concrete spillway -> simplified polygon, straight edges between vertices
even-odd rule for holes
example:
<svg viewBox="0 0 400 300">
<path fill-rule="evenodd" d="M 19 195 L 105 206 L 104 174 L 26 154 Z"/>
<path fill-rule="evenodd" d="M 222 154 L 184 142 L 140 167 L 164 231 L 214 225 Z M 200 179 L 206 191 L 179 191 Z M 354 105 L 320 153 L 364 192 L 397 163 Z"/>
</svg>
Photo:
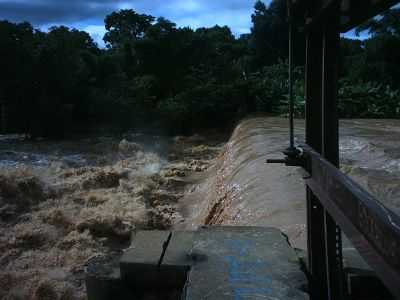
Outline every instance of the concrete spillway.
<svg viewBox="0 0 400 300">
<path fill-rule="evenodd" d="M 159 259 L 169 232 L 154 231 L 134 233 L 131 246 L 108 272 L 109 276 L 100 280 L 105 290 L 98 289 L 99 281 L 95 262 L 88 280 L 89 299 L 108 300 L 120 293 L 120 299 L 131 298 L 144 299 L 151 294 L 154 299 L 306 299 L 307 280 L 301 270 L 297 254 L 293 247 L 306 249 L 306 213 L 305 188 L 300 169 L 265 163 L 266 159 L 282 157 L 281 151 L 287 147 L 287 120 L 275 118 L 252 118 L 242 122 L 237 126 L 230 139 L 212 165 L 205 173 L 190 175 L 184 196 L 179 202 L 184 221 L 175 226 L 171 241 L 160 268 Z M 341 158 L 345 170 L 356 179 L 364 179 L 371 184 L 363 186 L 373 191 L 377 181 L 369 180 L 377 167 L 386 168 L 380 175 L 387 179 L 386 169 L 391 171 L 390 176 L 396 176 L 396 158 L 380 154 L 397 145 L 387 144 L 388 127 L 382 127 L 378 139 L 376 129 L 368 125 L 372 121 L 345 121 L 341 146 Z M 353 295 L 360 291 L 370 296 L 371 287 L 380 292 L 379 299 L 387 299 L 382 297 L 384 289 L 376 279 L 373 273 L 347 242 L 344 251 L 345 278 L 356 278 L 347 282 Z M 296 141 L 301 143 L 305 123 L 297 121 Z M 358 173 L 358 159 L 368 157 L 368 168 Z M 360 276 L 368 279 L 370 290 L 358 282 Z M 289 244 L 282 232 L 289 238 Z M 104 285 L 104 280 L 112 283 Z M 385 202 L 391 198 L 382 198 Z"/>
<path fill-rule="evenodd" d="M 306 218 L 305 205 L 305 188 L 300 172 L 297 168 L 266 164 L 266 158 L 278 157 L 282 156 L 281 152 L 287 144 L 287 138 L 286 119 L 254 118 L 241 122 L 236 128 L 230 140 L 224 148 L 220 156 L 216 159 L 214 167 L 205 175 L 203 181 L 189 194 L 182 201 L 182 208 L 186 221 L 181 228 L 194 229 L 200 224 L 214 225 L 219 224 L 249 226 L 272 226 L 280 229 L 288 235 L 292 244 L 296 247 L 305 249 L 305 222 Z"/>
<path fill-rule="evenodd" d="M 260 117 L 245 120 L 238 125 L 211 169 L 198 182 L 181 202 L 181 208 L 186 221 L 181 227 L 191 229 L 203 224 L 215 224 L 249 226 L 270 226 L 278 228 L 287 234 L 292 245 L 306 250 L 306 204 L 305 187 L 301 171 L 297 168 L 265 163 L 267 158 L 282 158 L 282 152 L 288 145 L 288 119 Z M 380 201 L 395 212 L 400 213 L 400 131 L 400 120 L 341 120 L 340 125 L 340 161 L 342 171 L 360 184 Z M 295 125 L 296 130 L 295 135 L 297 144 L 304 142 L 304 120 L 296 120 Z"/>
<path fill-rule="evenodd" d="M 144 299 L 150 295 L 156 299 L 236 299 L 308 299 L 306 277 L 302 271 L 296 252 L 288 242 L 281 229 L 288 234 L 293 244 L 301 246 L 304 241 L 305 205 L 304 184 L 297 169 L 273 165 L 266 165 L 265 160 L 269 157 L 279 155 L 286 140 L 285 120 L 278 119 L 283 124 L 274 126 L 265 122 L 275 123 L 273 119 L 256 118 L 243 122 L 237 127 L 229 141 L 208 171 L 191 180 L 194 184 L 189 188 L 180 202 L 185 221 L 176 226 L 160 268 L 158 264 L 164 243 L 167 239 L 168 232 L 151 231 L 134 233 L 131 246 L 109 271 L 111 284 L 104 284 L 104 279 L 98 279 L 96 262 L 89 273 L 88 284 L 89 299 L 107 300 L 119 293 L 120 300 L 130 298 Z M 98 289 L 101 284 L 105 289 Z M 217 226 L 222 224 L 232 226 Z"/>
</svg>

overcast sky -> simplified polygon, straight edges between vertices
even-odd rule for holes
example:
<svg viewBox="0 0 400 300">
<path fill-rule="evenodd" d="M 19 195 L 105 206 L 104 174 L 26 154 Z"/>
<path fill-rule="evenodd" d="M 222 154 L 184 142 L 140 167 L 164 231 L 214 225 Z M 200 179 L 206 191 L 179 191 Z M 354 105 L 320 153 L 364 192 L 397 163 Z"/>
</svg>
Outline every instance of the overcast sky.
<svg viewBox="0 0 400 300">
<path fill-rule="evenodd" d="M 104 25 L 103 20 L 106 15 L 116 10 L 130 8 L 142 13 L 150 14 L 156 17 L 163 16 L 174 22 L 179 26 L 189 26 L 193 28 L 202 27 L 208 27 L 216 24 L 221 25 L 228 25 L 236 35 L 249 32 L 251 25 L 251 17 L 255 0 L 132 0 L 128 1 L 124 0 L 0 0 L 0 19 L 5 19 L 16 22 L 27 21 L 44 30 L 53 25 L 65 25 L 88 31 L 96 41 L 100 43 L 104 34 Z M 265 3 L 269 3 L 271 0 L 266 0 Z"/>
<path fill-rule="evenodd" d="M 102 38 L 105 31 L 103 22 L 106 15 L 117 10 L 131 8 L 138 12 L 152 15 L 156 17 L 163 16 L 176 23 L 179 27 L 188 26 L 194 29 L 200 27 L 208 27 L 216 25 L 228 25 L 236 36 L 250 32 L 251 22 L 251 17 L 255 0 L 0 0 L 0 19 L 6 19 L 15 22 L 28 21 L 43 30 L 55 25 L 65 25 L 89 32 L 99 45 L 103 46 Z M 355 38 L 354 33 L 347 33 L 347 37 Z M 265 0 L 264 3 L 269 4 L 271 0 Z M 364 34 L 360 38 L 365 38 L 369 36 Z"/>
</svg>

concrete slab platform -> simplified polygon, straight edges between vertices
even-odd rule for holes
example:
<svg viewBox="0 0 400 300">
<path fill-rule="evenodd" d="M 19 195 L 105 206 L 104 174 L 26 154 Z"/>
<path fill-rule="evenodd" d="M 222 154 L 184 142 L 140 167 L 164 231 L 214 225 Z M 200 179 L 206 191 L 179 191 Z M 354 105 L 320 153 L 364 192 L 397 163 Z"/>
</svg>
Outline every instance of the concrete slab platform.
<svg viewBox="0 0 400 300">
<path fill-rule="evenodd" d="M 136 234 L 130 247 L 120 260 L 121 278 L 124 283 L 137 288 L 153 289 L 176 288 L 180 286 L 182 290 L 183 299 L 195 300 L 200 299 L 216 300 L 227 299 L 243 300 L 252 299 L 308 299 L 308 295 L 300 289 L 306 284 L 306 278 L 301 270 L 295 251 L 290 247 L 285 236 L 278 230 L 273 228 L 253 227 L 213 227 L 203 227 L 196 231 L 174 231 L 162 265 L 158 271 L 157 263 L 162 251 L 162 244 L 167 238 L 169 232 L 153 231 L 141 231 Z"/>
<path fill-rule="evenodd" d="M 244 299 L 308 299 L 307 295 L 299 289 L 306 283 L 305 275 L 301 272 L 298 260 L 295 252 L 288 243 L 285 236 L 278 230 L 273 228 L 247 227 L 209 227 L 199 231 L 193 245 L 192 253 L 207 258 L 192 265 L 188 278 L 186 295 L 186 299 L 196 300 L 201 299 L 233 299 L 237 300 Z"/>
</svg>

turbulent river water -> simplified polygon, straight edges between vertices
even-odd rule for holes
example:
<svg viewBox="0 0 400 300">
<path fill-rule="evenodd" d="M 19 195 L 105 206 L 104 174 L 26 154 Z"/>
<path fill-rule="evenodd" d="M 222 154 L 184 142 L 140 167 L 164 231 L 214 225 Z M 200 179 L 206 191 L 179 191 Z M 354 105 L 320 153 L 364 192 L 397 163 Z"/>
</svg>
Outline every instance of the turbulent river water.
<svg viewBox="0 0 400 300">
<path fill-rule="evenodd" d="M 280 118 L 251 118 L 240 123 L 236 128 L 210 173 L 207 180 L 198 187 L 198 192 L 186 196 L 184 203 L 186 211 L 185 224 L 190 228 L 204 221 L 213 224 L 274 226 L 283 230 L 288 236 L 294 246 L 302 249 L 306 248 L 306 232 L 305 223 L 306 217 L 305 188 L 301 173 L 297 168 L 265 163 L 267 158 L 282 158 L 281 151 L 288 147 L 288 121 Z M 400 120 L 342 120 L 340 124 L 340 158 L 342 171 L 350 176 L 391 209 L 400 214 Z M 296 143 L 304 142 L 304 120 L 296 120 Z"/>
<path fill-rule="evenodd" d="M 173 138 L 130 133 L 118 136 L 100 136 L 56 142 L 27 142 L 20 136 L 0 136 L 0 299 L 84 299 L 83 271 L 86 261 L 94 256 L 121 252 L 129 243 L 130 233 L 135 229 L 192 229 L 204 224 L 275 226 L 285 232 L 294 246 L 305 249 L 305 191 L 302 176 L 297 168 L 266 164 L 265 159 L 281 157 L 281 151 L 287 147 L 287 119 L 259 117 L 240 121 L 230 138 L 220 134 L 207 134 Z M 400 213 L 400 120 L 345 120 L 340 122 L 340 142 L 341 168 L 391 209 Z M 300 144 L 304 139 L 304 121 L 296 120 L 296 139 Z"/>
</svg>

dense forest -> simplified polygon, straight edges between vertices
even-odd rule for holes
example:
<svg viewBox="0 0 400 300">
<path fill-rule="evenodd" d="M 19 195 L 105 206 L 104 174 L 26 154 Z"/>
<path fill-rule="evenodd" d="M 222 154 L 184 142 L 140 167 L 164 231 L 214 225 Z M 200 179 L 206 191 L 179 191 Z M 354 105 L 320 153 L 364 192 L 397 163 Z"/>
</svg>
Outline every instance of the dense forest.
<svg viewBox="0 0 400 300">
<path fill-rule="evenodd" d="M 106 127 L 111 125 L 115 128 L 163 128 L 168 133 L 189 133 L 200 128 L 223 126 L 249 113 L 264 112 L 285 115 L 287 107 L 287 62 L 288 50 L 285 0 L 273 0 L 269 6 L 260 1 L 255 2 L 251 33 L 236 37 L 227 26 L 195 29 L 180 28 L 170 20 L 159 18 L 129 10 L 120 10 L 105 17 L 105 27 L 107 31 L 104 37 L 106 48 L 99 48 L 88 33 L 62 26 L 52 27 L 46 32 L 40 31 L 27 22 L 15 24 L 5 20 L 0 22 L 0 132 L 26 133 L 33 137 L 47 137 L 58 138 L 67 133 Z M 400 118 L 400 8 L 394 8 L 386 12 L 382 17 L 370 21 L 357 29 L 358 32 L 369 32 L 369 38 L 365 40 L 342 39 L 340 75 L 340 112 L 342 117 Z M 295 98 L 297 115 L 302 115 L 304 108 L 303 84 L 304 38 L 301 33 L 297 33 Z"/>
</svg>

